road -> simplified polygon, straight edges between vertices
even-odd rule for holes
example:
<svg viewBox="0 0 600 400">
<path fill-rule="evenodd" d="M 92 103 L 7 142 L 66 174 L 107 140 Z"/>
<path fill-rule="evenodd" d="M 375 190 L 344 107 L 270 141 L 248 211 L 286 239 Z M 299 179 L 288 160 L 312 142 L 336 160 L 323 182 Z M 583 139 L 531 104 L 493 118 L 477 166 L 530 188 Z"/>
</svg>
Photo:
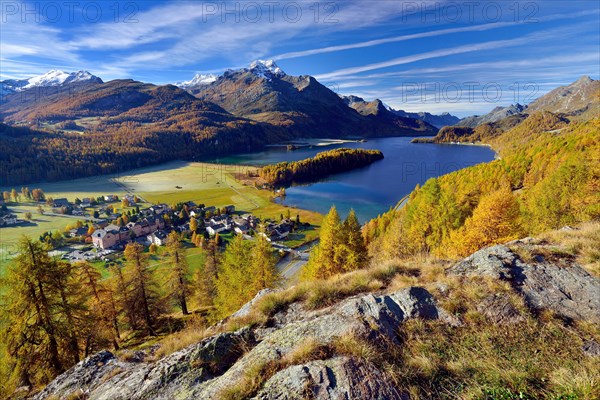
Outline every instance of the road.
<svg viewBox="0 0 600 400">
<path fill-rule="evenodd" d="M 296 283 L 300 270 L 307 263 L 311 251 L 314 246 L 318 244 L 318 240 L 314 240 L 299 247 L 294 250 L 290 249 L 287 255 L 282 258 L 276 265 L 280 273 L 289 284 Z"/>
<path fill-rule="evenodd" d="M 308 252 L 303 252 L 299 253 L 295 252 L 292 252 L 283 257 L 277 264 L 277 268 L 286 281 L 291 282 L 295 281 L 298 273 L 303 266 L 307 263 L 309 254 Z"/>
</svg>

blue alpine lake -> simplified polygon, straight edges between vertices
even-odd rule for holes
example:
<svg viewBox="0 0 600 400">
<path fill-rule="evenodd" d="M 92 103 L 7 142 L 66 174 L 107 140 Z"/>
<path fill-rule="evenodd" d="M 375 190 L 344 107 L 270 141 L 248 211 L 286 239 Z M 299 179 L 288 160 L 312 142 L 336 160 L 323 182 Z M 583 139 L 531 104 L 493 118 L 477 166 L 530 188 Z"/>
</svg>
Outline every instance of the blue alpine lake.
<svg viewBox="0 0 600 400">
<path fill-rule="evenodd" d="M 284 146 L 272 146 L 263 151 L 218 158 L 209 161 L 217 163 L 260 166 L 285 161 L 296 161 L 314 156 L 319 152 L 340 147 L 353 148 L 378 149 L 382 151 L 385 158 L 366 167 L 326 177 L 317 182 L 293 186 L 286 189 L 286 197 L 276 200 L 282 204 L 324 213 L 334 204 L 343 218 L 351 208 L 355 209 L 361 224 L 390 209 L 413 190 L 417 184 L 423 185 L 428 179 L 494 159 L 495 153 L 491 148 L 484 146 L 445 144 L 423 144 L 411 143 L 412 137 L 371 138 L 366 142 L 334 142 L 327 145 L 304 146 L 294 150 L 289 150 Z M 310 143 L 316 143 L 313 138 Z"/>
</svg>

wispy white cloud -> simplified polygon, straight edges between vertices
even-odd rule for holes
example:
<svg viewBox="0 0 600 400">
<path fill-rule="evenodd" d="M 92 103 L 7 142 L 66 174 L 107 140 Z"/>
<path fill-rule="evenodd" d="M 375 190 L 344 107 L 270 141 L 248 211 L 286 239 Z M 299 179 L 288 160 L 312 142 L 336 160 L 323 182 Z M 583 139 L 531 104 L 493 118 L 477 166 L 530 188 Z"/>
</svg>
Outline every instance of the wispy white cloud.
<svg viewBox="0 0 600 400">
<path fill-rule="evenodd" d="M 590 49 L 578 48 L 579 52 L 566 55 L 548 56 L 543 56 L 532 59 L 510 60 L 503 60 L 475 63 L 464 63 L 448 65 L 440 67 L 433 67 L 415 68 L 389 72 L 358 75 L 349 75 L 337 77 L 337 81 L 364 79 L 370 79 L 372 83 L 382 78 L 409 77 L 415 77 L 419 78 L 436 76 L 447 76 L 448 71 L 454 73 L 468 71 L 477 71 L 479 76 L 492 70 L 502 70 L 507 77 L 507 71 L 511 71 L 511 74 L 520 69 L 524 69 L 528 73 L 539 71 L 540 68 L 558 67 L 567 68 L 573 68 L 573 64 L 585 65 L 585 63 L 595 63 L 597 66 L 600 62 L 600 54 L 594 49 Z M 458 76 L 456 73 L 452 76 Z"/>
<path fill-rule="evenodd" d="M 13 76 L 26 75 L 32 72 L 36 73 L 47 70 L 47 65 L 77 65 L 81 63 L 81 57 L 68 45 L 61 40 L 61 30 L 56 27 L 46 26 L 32 19 L 25 19 L 25 21 L 2 22 L 0 28 L 2 39 L 0 43 L 0 54 L 2 58 L 2 67 L 0 71 L 0 76 Z"/>
<path fill-rule="evenodd" d="M 391 43 L 406 41 L 425 38 L 469 32 L 479 32 L 525 24 L 527 23 L 516 19 L 515 21 L 496 22 L 484 24 L 468 26 L 457 28 L 450 28 L 417 33 L 397 36 L 366 41 L 342 45 L 338 45 L 286 53 L 268 57 L 277 60 L 288 59 L 341 51 L 355 49 L 370 47 Z M 598 10 L 588 10 L 580 12 L 548 16 L 538 19 L 542 22 L 547 22 L 559 19 L 563 20 L 571 18 L 575 18 L 588 15 L 598 14 Z"/>
<path fill-rule="evenodd" d="M 581 33 L 581 28 L 579 24 L 548 30 L 543 30 L 528 34 L 517 38 L 491 41 L 469 44 L 448 48 L 444 48 L 416 54 L 409 55 L 388 60 L 359 66 L 343 68 L 331 72 L 316 75 L 317 79 L 327 81 L 336 80 L 370 71 L 414 63 L 420 61 L 462 54 L 481 51 L 486 51 L 523 45 L 531 47 L 536 46 L 537 43 L 560 39 L 564 40 L 570 36 L 577 35 Z"/>
<path fill-rule="evenodd" d="M 521 38 L 504 40 L 492 41 L 474 44 L 465 45 L 437 50 L 395 58 L 390 60 L 359 66 L 340 69 L 332 72 L 317 75 L 316 78 L 322 80 L 328 80 L 335 79 L 349 75 L 395 66 L 413 63 L 418 61 L 478 51 L 487 50 L 491 50 L 525 43 L 531 40 L 530 36 Z"/>
<path fill-rule="evenodd" d="M 289 59 L 294 58 L 341 51 L 346 50 L 370 47 L 385 44 L 424 38 L 460 33 L 478 31 L 482 31 L 501 28 L 518 24 L 518 22 L 499 22 L 495 23 L 464 27 L 444 29 L 392 37 L 361 42 L 343 45 L 339 45 L 300 51 L 285 53 L 269 57 L 278 60 Z"/>
</svg>

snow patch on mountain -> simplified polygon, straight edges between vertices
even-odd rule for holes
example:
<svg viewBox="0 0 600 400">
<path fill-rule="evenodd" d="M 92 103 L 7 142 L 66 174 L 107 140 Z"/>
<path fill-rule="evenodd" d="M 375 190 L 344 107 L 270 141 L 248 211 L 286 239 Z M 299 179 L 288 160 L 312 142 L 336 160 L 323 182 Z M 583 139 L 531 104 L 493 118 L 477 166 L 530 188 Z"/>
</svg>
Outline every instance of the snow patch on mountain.
<svg viewBox="0 0 600 400">
<path fill-rule="evenodd" d="M 207 85 L 214 82 L 218 79 L 219 75 L 213 74 L 205 74 L 197 73 L 191 80 L 187 81 L 177 82 L 175 85 L 185 90 L 186 89 L 200 85 Z"/>
<path fill-rule="evenodd" d="M 279 67 L 277 65 L 274 60 L 255 60 L 249 66 L 248 70 L 258 76 L 265 79 L 270 80 L 274 77 L 282 77 L 286 75 L 284 71 Z"/>
<path fill-rule="evenodd" d="M 36 76 L 31 78 L 18 80 L 14 79 L 5 80 L 0 82 L 0 91 L 2 95 L 8 94 L 36 87 L 46 87 L 59 86 L 76 82 L 95 81 L 101 84 L 102 80 L 100 78 L 86 71 L 82 70 L 70 73 L 58 70 L 52 70 L 42 75 Z"/>
</svg>

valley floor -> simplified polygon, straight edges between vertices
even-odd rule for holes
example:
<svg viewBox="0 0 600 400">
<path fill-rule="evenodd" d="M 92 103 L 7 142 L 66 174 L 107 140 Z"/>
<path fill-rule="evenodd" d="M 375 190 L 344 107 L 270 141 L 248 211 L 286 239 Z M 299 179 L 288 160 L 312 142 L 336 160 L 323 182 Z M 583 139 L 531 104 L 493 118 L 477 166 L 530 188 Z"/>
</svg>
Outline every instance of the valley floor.
<svg viewBox="0 0 600 400">
<path fill-rule="evenodd" d="M 66 181 L 24 185 L 31 189 L 42 188 L 47 197 L 66 198 L 72 201 L 76 198 L 96 197 L 114 193 L 120 198 L 127 194 L 136 195 L 149 204 L 165 203 L 169 205 L 180 202 L 192 201 L 209 206 L 223 207 L 229 205 L 234 205 L 236 210 L 251 213 L 262 219 L 273 219 L 278 220 L 281 214 L 286 215 L 288 211 L 294 219 L 297 213 L 302 222 L 310 223 L 314 228 L 305 231 L 300 235 L 293 235 L 285 244 L 290 247 L 297 247 L 316 238 L 322 215 L 315 212 L 283 206 L 272 201 L 273 193 L 244 184 L 233 176 L 242 176 L 249 171 L 254 172 L 257 168 L 248 166 L 182 162 L 178 161 L 124 172 L 120 174 L 92 177 Z M 65 227 L 84 218 L 65 215 L 50 215 L 47 208 L 44 216 L 38 213 L 37 206 L 29 202 L 8 203 L 9 210 L 24 221 L 26 212 L 32 212 L 32 220 L 15 226 L 0 228 L 0 277 L 3 273 L 5 266 L 14 257 L 15 245 L 21 236 L 25 235 L 35 238 L 47 231 L 63 231 Z M 12 187 L 4 187 L 0 191 L 10 191 Z M 118 202 L 117 209 L 121 206 Z"/>
</svg>

